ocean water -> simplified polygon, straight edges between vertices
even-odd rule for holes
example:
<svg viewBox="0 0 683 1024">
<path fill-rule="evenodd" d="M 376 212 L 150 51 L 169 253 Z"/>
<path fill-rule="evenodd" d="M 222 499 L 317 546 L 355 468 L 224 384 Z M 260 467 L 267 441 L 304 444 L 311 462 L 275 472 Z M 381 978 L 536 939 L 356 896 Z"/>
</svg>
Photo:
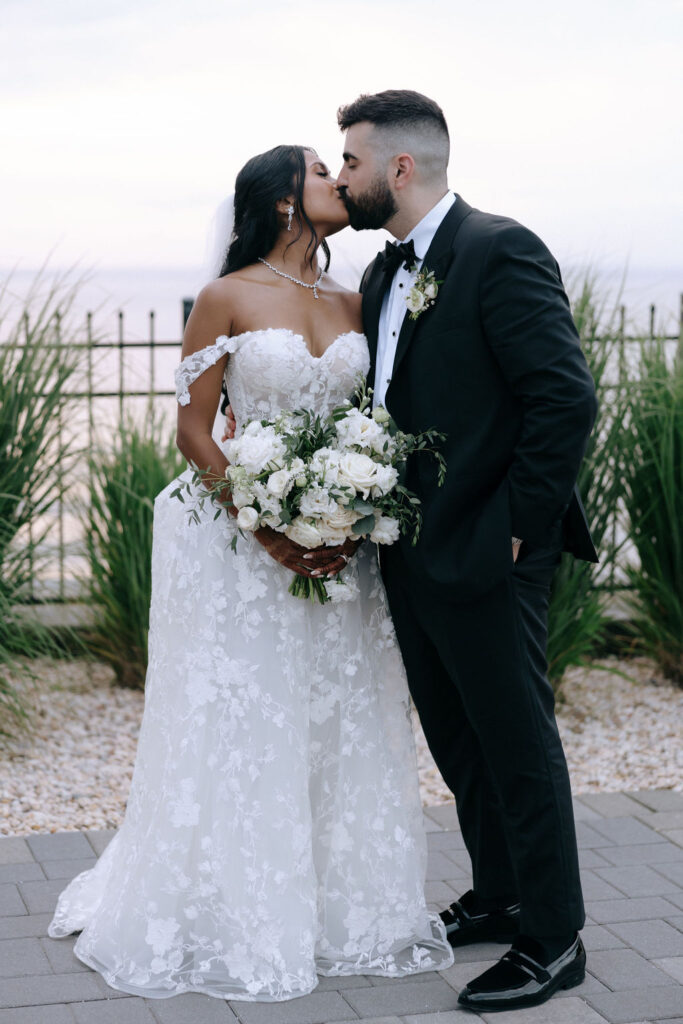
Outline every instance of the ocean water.
<svg viewBox="0 0 683 1024">
<path fill-rule="evenodd" d="M 99 337 L 116 339 L 119 328 L 119 312 L 123 312 L 123 327 L 126 341 L 146 341 L 150 334 L 150 311 L 154 312 L 154 331 L 156 340 L 179 340 L 182 336 L 182 299 L 194 298 L 207 279 L 206 270 L 196 266 L 166 268 L 161 267 L 97 268 L 91 271 L 71 272 L 68 276 L 72 282 L 82 275 L 74 307 L 75 318 L 84 322 L 86 313 L 92 311 L 94 329 Z M 626 305 L 628 323 L 634 330 L 648 327 L 650 304 L 656 305 L 656 330 L 677 335 L 683 289 L 683 265 L 673 268 L 594 266 L 589 270 L 595 277 L 608 309 L 619 303 Z M 366 243 L 355 257 L 347 248 L 333 250 L 332 276 L 349 288 L 357 289 L 364 268 L 376 245 Z M 20 298 L 26 295 L 36 279 L 37 270 L 0 271 L 0 279 L 8 291 L 1 305 L 6 307 L 13 297 Z M 570 295 L 573 282 L 581 278 L 587 269 L 579 265 L 564 264 L 562 270 Z M 43 279 L 46 284 L 58 270 L 43 272 Z"/>
</svg>

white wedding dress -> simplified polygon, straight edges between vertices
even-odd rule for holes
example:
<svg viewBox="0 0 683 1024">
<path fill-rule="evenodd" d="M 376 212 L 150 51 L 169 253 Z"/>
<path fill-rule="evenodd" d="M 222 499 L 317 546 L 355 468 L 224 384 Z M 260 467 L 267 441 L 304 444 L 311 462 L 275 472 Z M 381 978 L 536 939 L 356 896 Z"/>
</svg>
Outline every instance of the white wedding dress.
<svg viewBox="0 0 683 1024">
<path fill-rule="evenodd" d="M 155 999 L 190 991 L 239 1000 L 281 1000 L 311 992 L 319 975 L 371 974 L 397 976 L 445 968 L 453 956 L 438 916 L 427 913 L 424 897 L 426 850 L 406 681 L 375 556 L 370 544 L 362 546 L 346 571 L 356 575 L 360 593 L 354 601 L 320 606 L 288 594 L 292 573 L 275 562 L 251 535 L 238 539 L 237 554 L 229 549 L 235 521 L 208 508 L 199 525 L 190 523 L 187 506 L 171 496 L 176 480 L 155 499 L 153 578 L 145 707 L 125 821 L 93 868 L 81 873 L 62 891 L 48 933 L 55 938 L 81 930 L 74 953 L 116 989 Z M 351 394 L 359 374 L 368 372 L 368 350 L 363 334 L 341 334 L 319 359 L 311 355 L 302 337 L 282 328 L 218 338 L 216 344 L 185 358 L 176 374 L 178 402 L 188 404 L 191 382 L 228 351 L 226 382 L 238 425 L 251 418 L 271 418 L 284 408 L 307 407 L 325 414 Z"/>
</svg>

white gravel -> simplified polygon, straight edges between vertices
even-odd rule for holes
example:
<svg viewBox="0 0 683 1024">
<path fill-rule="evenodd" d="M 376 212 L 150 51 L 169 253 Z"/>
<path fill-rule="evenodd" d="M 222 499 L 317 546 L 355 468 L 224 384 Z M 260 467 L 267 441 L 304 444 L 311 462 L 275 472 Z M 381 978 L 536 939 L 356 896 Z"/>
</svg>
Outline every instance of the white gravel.
<svg viewBox="0 0 683 1024">
<path fill-rule="evenodd" d="M 131 778 L 144 699 L 142 692 L 123 689 L 114 683 L 111 671 L 104 665 L 82 659 L 60 661 L 42 660 L 34 665 L 40 680 L 37 686 L 18 679 L 33 706 L 31 733 L 0 752 L 0 836 L 69 830 L 116 828 L 122 821 Z M 564 680 L 558 718 L 576 793 L 672 788 L 683 791 L 681 727 L 683 719 L 683 692 L 657 677 L 650 662 L 641 659 L 627 662 L 607 661 L 609 672 L 597 667 L 570 670 Z M 424 805 L 442 804 L 452 799 L 432 761 L 419 725 L 416 721 L 421 791 Z M 616 672 L 628 672 L 628 680 Z"/>
</svg>

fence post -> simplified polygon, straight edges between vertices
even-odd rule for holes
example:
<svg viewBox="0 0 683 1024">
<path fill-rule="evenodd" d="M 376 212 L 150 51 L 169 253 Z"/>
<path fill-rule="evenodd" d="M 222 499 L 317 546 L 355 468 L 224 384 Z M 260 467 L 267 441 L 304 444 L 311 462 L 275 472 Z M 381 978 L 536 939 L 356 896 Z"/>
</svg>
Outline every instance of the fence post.
<svg viewBox="0 0 683 1024">
<path fill-rule="evenodd" d="M 57 457 L 58 469 L 58 538 L 59 600 L 64 602 L 65 592 L 64 515 L 64 497 L 65 493 L 64 478 L 64 452 L 63 429 L 63 395 L 60 395 L 61 400 L 58 409 L 57 429 L 58 435 L 58 453 Z M 57 358 L 57 375 L 59 380 L 62 363 L 62 346 L 61 315 L 58 309 L 55 314 L 55 335 Z"/>
<path fill-rule="evenodd" d="M 652 342 L 655 336 L 655 315 L 656 309 L 655 304 L 651 304 L 649 308 L 649 337 Z"/>
<path fill-rule="evenodd" d="M 30 574 L 29 591 L 29 600 L 35 601 L 35 587 L 34 582 L 35 578 L 34 565 L 34 541 L 33 518 L 33 504 L 30 496 L 28 496 L 29 506 L 28 528 L 29 544 L 29 570 Z M 24 343 L 27 347 L 30 343 L 30 325 L 28 312 L 24 312 L 23 316 L 24 336 Z"/>
<path fill-rule="evenodd" d="M 88 397 L 88 494 L 87 498 L 88 504 L 88 535 L 86 539 L 86 549 L 88 557 L 87 567 L 89 583 L 91 580 L 90 572 L 92 539 L 94 532 L 94 518 L 92 501 L 94 480 L 93 469 L 94 426 L 93 391 L 93 354 L 94 344 L 92 328 L 92 312 L 88 311 L 86 316 L 87 369 Z"/>
<path fill-rule="evenodd" d="M 150 408 L 153 404 L 155 389 L 155 313 L 152 309 L 149 314 L 149 369 L 150 375 L 149 402 Z"/>
<path fill-rule="evenodd" d="M 617 401 L 620 402 L 623 396 L 623 390 L 626 385 L 626 375 L 627 367 L 625 353 L 626 307 L 622 303 L 619 308 L 619 317 L 618 336 Z M 617 543 L 617 531 L 618 509 L 614 508 L 612 512 L 611 529 L 611 537 L 612 551 L 616 551 Z M 610 594 L 614 594 L 616 587 L 615 577 L 616 569 L 615 560 L 612 556 L 610 568 L 609 581 Z M 619 471 L 617 466 L 615 472 Z"/>
<path fill-rule="evenodd" d="M 119 390 L 118 394 L 119 400 L 119 429 L 121 428 L 123 419 L 123 399 L 124 377 L 124 316 L 123 311 L 119 311 L 118 316 L 118 334 L 119 356 Z"/>
</svg>

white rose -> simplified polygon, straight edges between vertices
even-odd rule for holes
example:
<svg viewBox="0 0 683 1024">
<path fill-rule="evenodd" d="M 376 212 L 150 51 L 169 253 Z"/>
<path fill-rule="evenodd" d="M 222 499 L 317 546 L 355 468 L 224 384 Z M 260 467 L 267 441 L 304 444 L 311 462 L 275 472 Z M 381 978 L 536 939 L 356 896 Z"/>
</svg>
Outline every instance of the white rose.
<svg viewBox="0 0 683 1024">
<path fill-rule="evenodd" d="M 275 472 L 270 475 L 267 482 L 267 488 L 270 493 L 276 497 L 280 498 L 284 496 L 291 490 L 292 483 L 290 471 L 283 469 Z"/>
<path fill-rule="evenodd" d="M 385 516 L 380 516 L 376 521 L 375 526 L 370 536 L 370 540 L 375 543 L 382 544 L 393 544 L 398 540 L 400 531 L 398 520 Z"/>
<path fill-rule="evenodd" d="M 337 528 L 333 528 L 325 524 L 324 520 L 318 524 L 321 533 L 322 541 L 325 546 L 336 546 L 341 545 L 352 535 L 350 529 Z"/>
<path fill-rule="evenodd" d="M 376 423 L 381 424 L 388 423 L 391 417 L 389 413 L 383 406 L 379 405 L 372 411 L 372 416 Z"/>
<path fill-rule="evenodd" d="M 376 481 L 377 465 L 369 456 L 361 453 L 347 452 L 342 455 L 339 464 L 339 483 L 349 485 L 367 497 Z"/>
<path fill-rule="evenodd" d="M 436 283 L 432 281 L 426 283 L 424 287 L 424 293 L 427 299 L 432 300 L 436 298 L 438 291 L 438 287 Z"/>
<path fill-rule="evenodd" d="M 246 506 L 239 509 L 237 517 L 237 524 L 239 528 L 250 532 L 256 529 L 259 519 L 259 515 L 256 509 L 251 506 Z"/>
<path fill-rule="evenodd" d="M 356 599 L 359 595 L 359 589 L 357 581 L 352 575 L 346 579 L 338 576 L 332 580 L 324 582 L 325 589 L 331 602 L 334 603 L 339 603 Z"/>
<path fill-rule="evenodd" d="M 416 287 L 412 287 L 409 291 L 405 301 L 409 311 L 413 313 L 418 312 L 423 309 L 426 300 L 424 294 Z"/>
<path fill-rule="evenodd" d="M 372 496 L 377 497 L 388 494 L 394 487 L 398 480 L 398 472 L 394 466 L 388 466 L 378 465 L 376 473 L 376 482 L 372 489 Z"/>
<path fill-rule="evenodd" d="M 329 503 L 329 509 L 324 516 L 324 521 L 327 527 L 335 530 L 340 529 L 345 529 L 350 527 L 361 517 L 352 509 L 347 509 L 335 502 Z"/>
<path fill-rule="evenodd" d="M 293 520 L 293 522 L 287 526 L 284 532 L 286 536 L 294 542 L 306 548 L 314 548 L 320 546 L 322 542 L 322 538 L 318 529 L 314 526 L 308 523 L 300 516 Z"/>
</svg>

